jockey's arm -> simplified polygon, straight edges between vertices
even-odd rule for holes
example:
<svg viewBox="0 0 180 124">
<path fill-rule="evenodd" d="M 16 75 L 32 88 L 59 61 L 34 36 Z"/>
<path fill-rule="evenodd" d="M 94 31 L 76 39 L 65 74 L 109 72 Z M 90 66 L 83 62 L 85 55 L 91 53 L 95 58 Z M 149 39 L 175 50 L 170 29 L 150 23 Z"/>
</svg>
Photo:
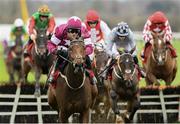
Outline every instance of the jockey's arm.
<svg viewBox="0 0 180 124">
<path fill-rule="evenodd" d="M 50 34 L 52 34 L 54 30 L 55 26 L 55 20 L 53 16 L 51 16 L 49 20 L 47 32 Z"/>
<path fill-rule="evenodd" d="M 34 34 L 35 21 L 34 17 L 31 17 L 30 22 L 28 28 L 29 35 Z"/>
<path fill-rule="evenodd" d="M 114 41 L 114 37 L 115 37 L 112 31 L 109 35 L 107 43 L 106 51 L 108 55 L 109 53 L 109 56 L 114 57 L 115 57 L 120 54 L 118 53 L 117 49 L 113 49 Z M 116 45 L 116 44 L 115 43 L 115 45 Z"/>
<path fill-rule="evenodd" d="M 145 42 L 150 42 L 152 39 L 152 37 L 150 29 L 151 22 L 148 20 L 144 26 L 143 33 L 143 38 Z"/>
<path fill-rule="evenodd" d="M 111 31 L 107 24 L 103 21 L 101 19 L 100 24 L 101 31 L 103 32 L 104 41 L 106 42 L 108 39 L 108 37 Z"/>
<path fill-rule="evenodd" d="M 132 47 L 129 49 L 134 51 L 132 54 L 133 56 L 137 54 L 136 43 L 134 36 L 132 31 L 130 29 L 130 35 L 129 36 L 130 42 L 130 46 Z"/>
<path fill-rule="evenodd" d="M 165 30 L 164 39 L 166 42 L 170 42 L 172 39 L 172 31 L 170 25 L 168 21 L 166 21 L 165 26 L 166 26 Z"/>
</svg>

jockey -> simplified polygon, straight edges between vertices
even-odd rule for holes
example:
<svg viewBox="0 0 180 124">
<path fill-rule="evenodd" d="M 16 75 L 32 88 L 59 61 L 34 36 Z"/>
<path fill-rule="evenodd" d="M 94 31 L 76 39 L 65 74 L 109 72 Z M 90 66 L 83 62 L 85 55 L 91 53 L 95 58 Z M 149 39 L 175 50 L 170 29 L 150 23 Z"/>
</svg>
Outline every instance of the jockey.
<svg viewBox="0 0 180 124">
<path fill-rule="evenodd" d="M 170 41 L 172 40 L 172 33 L 171 28 L 168 21 L 167 17 L 165 16 L 163 12 L 159 11 L 158 11 L 154 13 L 148 18 L 148 19 L 144 27 L 143 34 L 143 38 L 145 42 L 145 46 L 144 51 L 143 50 L 141 56 L 144 61 L 145 55 L 145 54 L 147 47 L 151 45 L 152 43 L 153 37 L 151 33 L 154 33 L 158 35 L 163 36 L 164 40 L 169 47 L 171 51 L 171 53 L 173 57 L 177 57 L 176 51 L 175 50 Z"/>
<path fill-rule="evenodd" d="M 55 25 L 55 21 L 54 17 L 50 11 L 50 10 L 47 5 L 44 5 L 42 6 L 38 9 L 38 12 L 35 12 L 32 16 L 30 20 L 30 22 L 29 27 L 28 25 L 30 39 L 29 40 L 25 47 L 24 54 L 25 58 L 27 56 L 29 56 L 30 47 L 28 46 L 32 46 L 30 44 L 34 42 L 32 41 L 36 39 L 36 30 L 39 29 L 47 29 L 46 34 L 50 38 L 54 30 Z"/>
<path fill-rule="evenodd" d="M 121 22 L 116 26 L 118 27 L 113 28 L 113 29 L 110 34 L 109 37 L 109 39 L 107 45 L 107 49 L 106 49 L 108 54 L 114 59 L 116 59 L 119 55 L 119 53 L 117 49 L 121 48 L 125 48 L 124 49 L 129 51 L 133 49 L 134 49 L 134 52 L 132 54 L 134 61 L 138 68 L 139 74 L 141 74 L 141 77 L 145 77 L 145 73 L 141 70 L 140 70 L 138 62 L 137 52 L 136 47 L 136 43 L 134 39 L 133 33 L 129 27 L 127 23 L 123 22 Z M 115 49 L 113 47 L 114 45 Z"/>
<path fill-rule="evenodd" d="M 97 47 L 98 48 L 103 49 L 99 46 L 102 46 L 102 44 L 104 49 L 106 47 L 105 43 L 110 32 L 110 28 L 108 26 L 104 21 L 100 19 L 99 14 L 94 10 L 89 10 L 87 13 L 85 22 L 85 26 L 87 29 L 91 37 L 91 41 L 94 43 L 96 43 Z"/>
<path fill-rule="evenodd" d="M 68 57 L 67 52 L 67 50 L 70 44 L 70 41 L 77 39 L 78 39 L 81 37 L 85 39 L 86 39 L 89 37 L 87 33 L 88 33 L 82 25 L 81 19 L 79 17 L 73 16 L 72 17 L 68 19 L 67 24 L 63 24 L 56 27 L 55 32 L 52 36 L 50 42 L 48 42 L 48 48 L 51 53 L 58 54 L 66 58 Z M 47 80 L 47 82 L 51 84 L 56 81 L 56 75 L 58 71 L 59 73 L 59 68 L 61 65 L 60 71 L 62 72 L 64 68 L 67 63 L 67 61 L 66 61 L 60 57 L 59 56 L 55 62 L 52 67 L 53 67 L 50 71 L 49 76 Z M 97 89 L 96 85 L 97 81 L 92 70 L 91 65 L 90 57 L 86 56 L 86 68 L 89 73 L 88 74 L 89 78 L 90 77 L 91 84 L 92 84 L 94 89 L 97 91 Z M 86 45 L 86 40 L 85 43 Z M 89 46 L 88 47 L 89 49 Z"/>
<path fill-rule="evenodd" d="M 23 20 L 19 18 L 15 19 L 13 26 L 11 29 L 10 34 L 10 42 L 8 44 L 9 47 L 13 47 L 15 44 L 15 42 L 16 36 L 21 35 L 22 36 L 22 40 L 23 42 L 27 41 L 28 37 L 28 35 L 25 28 Z"/>
</svg>

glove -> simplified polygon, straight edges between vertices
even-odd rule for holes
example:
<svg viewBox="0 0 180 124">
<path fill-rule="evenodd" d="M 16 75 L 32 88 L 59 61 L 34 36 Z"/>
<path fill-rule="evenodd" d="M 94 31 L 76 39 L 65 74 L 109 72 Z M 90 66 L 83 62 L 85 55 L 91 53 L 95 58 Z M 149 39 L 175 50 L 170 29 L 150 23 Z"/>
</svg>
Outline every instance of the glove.
<svg viewBox="0 0 180 124">
<path fill-rule="evenodd" d="M 31 34 L 30 36 L 31 40 L 35 41 L 34 40 L 36 39 L 36 35 L 35 34 Z"/>
<path fill-rule="evenodd" d="M 59 49 L 61 50 L 57 50 L 56 54 L 58 55 L 65 56 L 67 53 L 67 51 L 63 49 Z"/>
<path fill-rule="evenodd" d="M 50 34 L 50 32 L 48 31 L 46 31 L 46 36 L 49 36 Z"/>
<path fill-rule="evenodd" d="M 153 44 L 153 39 L 152 39 L 148 42 L 151 44 Z"/>
</svg>

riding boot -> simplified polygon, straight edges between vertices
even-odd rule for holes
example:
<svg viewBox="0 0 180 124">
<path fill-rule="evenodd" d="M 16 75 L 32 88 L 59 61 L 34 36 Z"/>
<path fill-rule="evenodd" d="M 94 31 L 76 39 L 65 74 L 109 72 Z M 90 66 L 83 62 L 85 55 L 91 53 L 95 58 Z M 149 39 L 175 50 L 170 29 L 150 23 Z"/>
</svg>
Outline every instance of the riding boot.
<svg viewBox="0 0 180 124">
<path fill-rule="evenodd" d="M 146 77 L 146 73 L 140 68 L 139 63 L 137 56 L 134 56 L 133 58 L 135 63 L 137 66 L 138 72 L 142 78 L 145 78 Z"/>
<path fill-rule="evenodd" d="M 24 58 L 29 57 L 29 47 L 32 42 L 33 44 L 33 41 L 29 38 L 28 42 L 27 43 L 24 47 Z"/>
<path fill-rule="evenodd" d="M 150 42 L 146 42 L 144 48 L 144 49 L 141 54 L 141 57 L 144 61 L 145 57 L 146 49 L 152 44 Z"/>
<path fill-rule="evenodd" d="M 177 56 L 177 54 L 175 49 L 170 42 L 166 42 L 167 45 L 171 52 L 171 54 L 175 59 Z"/>
<path fill-rule="evenodd" d="M 91 60 L 90 60 L 89 56 L 86 56 L 86 74 L 90 79 L 92 85 L 96 84 L 97 83 L 97 79 L 96 78 L 93 71 L 92 70 Z"/>
<path fill-rule="evenodd" d="M 59 75 L 59 71 L 63 72 L 64 66 L 68 63 L 64 61 L 64 59 L 58 56 L 58 57 L 54 63 L 53 62 L 52 68 L 49 73 L 49 75 L 47 81 L 48 85 L 49 83 L 52 84 L 54 82 L 56 82 L 56 80 Z M 65 58 L 67 58 L 68 55 L 67 52 L 61 51 L 63 52 L 58 53 Z"/>
<path fill-rule="evenodd" d="M 61 58 L 57 58 L 55 62 L 54 62 L 50 71 L 49 74 L 47 81 L 48 84 L 53 84 L 51 83 L 55 82 L 56 74 L 57 76 L 59 72 L 58 68 L 61 62 Z"/>
</svg>

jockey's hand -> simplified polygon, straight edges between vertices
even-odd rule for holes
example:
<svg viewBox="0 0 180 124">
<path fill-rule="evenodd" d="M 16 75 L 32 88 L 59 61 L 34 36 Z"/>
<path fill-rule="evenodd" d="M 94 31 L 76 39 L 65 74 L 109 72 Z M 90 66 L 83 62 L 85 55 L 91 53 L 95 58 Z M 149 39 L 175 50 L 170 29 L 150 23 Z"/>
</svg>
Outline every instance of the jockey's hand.
<svg viewBox="0 0 180 124">
<path fill-rule="evenodd" d="M 46 31 L 46 36 L 49 36 L 50 34 L 50 32 L 48 31 Z"/>
<path fill-rule="evenodd" d="M 31 34 L 30 36 L 31 40 L 35 41 L 34 40 L 36 39 L 36 35 L 35 34 Z"/>
<path fill-rule="evenodd" d="M 59 55 L 63 56 L 68 52 L 66 50 L 62 49 L 58 50 L 57 50 L 56 54 Z"/>
<path fill-rule="evenodd" d="M 153 39 L 152 39 L 148 42 L 151 44 L 153 44 Z"/>
</svg>

